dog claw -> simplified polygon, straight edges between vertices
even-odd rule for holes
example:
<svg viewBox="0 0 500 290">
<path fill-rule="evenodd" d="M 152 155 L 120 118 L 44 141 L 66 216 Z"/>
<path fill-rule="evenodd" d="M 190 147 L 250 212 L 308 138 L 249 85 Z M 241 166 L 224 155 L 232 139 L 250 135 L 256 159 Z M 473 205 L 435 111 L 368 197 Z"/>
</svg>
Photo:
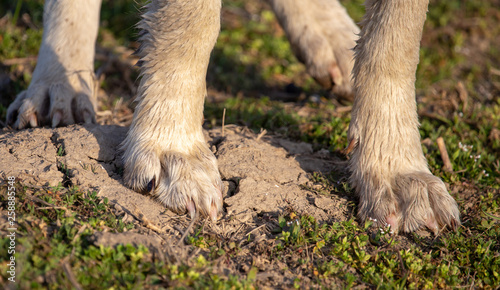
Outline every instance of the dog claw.
<svg viewBox="0 0 500 290">
<path fill-rule="evenodd" d="M 58 111 L 54 113 L 52 119 L 52 128 L 53 128 L 57 127 L 60 123 L 62 117 L 60 112 Z"/>
<path fill-rule="evenodd" d="M 426 227 L 435 235 L 437 235 L 439 231 L 439 227 L 437 222 L 434 217 L 433 217 L 426 219 Z"/>
<path fill-rule="evenodd" d="M 194 219 L 196 216 L 196 208 L 194 203 L 192 199 L 189 199 L 189 200 L 186 207 L 187 207 L 188 212 L 189 212 L 191 219 Z"/>
<path fill-rule="evenodd" d="M 343 78 L 342 73 L 339 67 L 335 64 L 330 67 L 329 72 L 333 82 L 336 86 L 341 86 L 343 83 Z"/>
<path fill-rule="evenodd" d="M 83 113 L 83 117 L 85 125 L 86 124 L 90 124 L 94 123 L 93 116 L 91 113 L 86 110 Z"/>
<path fill-rule="evenodd" d="M 209 214 L 210 216 L 210 217 L 214 223 L 217 222 L 218 212 L 218 210 L 216 204 L 213 202 L 212 202 Z"/>
<path fill-rule="evenodd" d="M 28 118 L 29 118 L 29 122 L 32 128 L 33 126 L 33 128 L 37 127 L 38 124 L 37 119 L 35 113 L 31 113 Z"/>
<path fill-rule="evenodd" d="M 395 214 L 390 214 L 390 215 L 386 217 L 386 222 L 390 229 L 389 229 L 391 234 L 397 234 L 399 226 L 397 218 Z"/>
<path fill-rule="evenodd" d="M 156 188 L 156 177 L 153 177 L 153 178 L 148 184 L 146 189 L 148 193 L 153 193 L 153 192 Z"/>
</svg>

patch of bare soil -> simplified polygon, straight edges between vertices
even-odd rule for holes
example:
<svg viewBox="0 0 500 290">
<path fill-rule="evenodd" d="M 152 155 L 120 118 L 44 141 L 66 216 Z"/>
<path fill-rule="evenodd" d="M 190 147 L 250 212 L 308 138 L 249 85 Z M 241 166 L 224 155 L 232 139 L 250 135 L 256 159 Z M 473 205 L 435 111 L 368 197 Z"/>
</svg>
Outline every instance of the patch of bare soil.
<svg viewBox="0 0 500 290">
<path fill-rule="evenodd" d="M 222 271 L 246 273 L 253 260 L 259 260 L 263 265 L 270 262 L 261 256 L 252 257 L 249 247 L 275 243 L 270 232 L 277 227 L 278 217 L 292 210 L 297 213 L 311 215 L 321 222 L 327 222 L 347 220 L 351 215 L 348 205 L 348 196 L 320 195 L 305 188 L 313 185 L 308 176 L 311 171 L 329 172 L 333 170 L 345 171 L 345 161 L 329 156 L 325 158 L 324 152 L 314 153 L 310 144 L 294 142 L 277 137 L 263 134 L 258 135 L 244 127 L 226 126 L 223 137 L 220 128 L 206 132 L 206 137 L 219 162 L 219 168 L 226 187 L 224 195 L 224 212 L 216 225 L 200 219 L 204 232 L 213 232 L 217 239 L 236 242 L 243 246 L 238 255 L 242 259 L 224 264 Z M 77 186 L 83 190 L 95 190 L 99 196 L 108 198 L 125 221 L 134 221 L 136 228 L 126 233 L 99 233 L 94 236 L 93 243 L 113 246 L 119 244 L 143 244 L 149 247 L 153 253 L 162 253 L 161 257 L 170 257 L 173 261 L 193 255 L 184 244 L 179 242 L 191 221 L 187 215 L 179 216 L 167 210 L 151 197 L 137 193 L 124 186 L 122 178 L 123 167 L 119 146 L 126 134 L 127 128 L 113 125 L 75 125 L 67 127 L 53 129 L 43 128 L 14 131 L 3 130 L 0 134 L 0 177 L 15 176 L 25 186 L 55 186 L 61 183 L 65 186 Z M 264 267 L 269 275 L 281 267 Z M 249 242 L 247 238 L 249 232 L 256 238 Z M 280 279 L 286 279 L 284 275 L 280 274 Z M 272 280 L 271 275 L 263 278 Z"/>
</svg>

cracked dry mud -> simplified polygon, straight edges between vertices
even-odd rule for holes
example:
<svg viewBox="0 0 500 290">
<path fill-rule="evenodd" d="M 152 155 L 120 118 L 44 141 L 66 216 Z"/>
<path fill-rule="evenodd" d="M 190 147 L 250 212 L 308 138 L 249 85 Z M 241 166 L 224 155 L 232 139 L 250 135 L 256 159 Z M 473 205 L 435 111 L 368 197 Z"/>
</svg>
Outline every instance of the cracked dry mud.
<svg viewBox="0 0 500 290">
<path fill-rule="evenodd" d="M 141 225 L 134 230 L 120 234 L 100 233 L 94 236 L 95 244 L 115 245 L 121 243 L 143 244 L 159 251 L 176 244 L 191 219 L 186 215 L 179 216 L 167 210 L 151 197 L 134 192 L 123 185 L 122 177 L 123 167 L 119 146 L 126 134 L 127 127 L 99 125 L 74 125 L 57 129 L 40 128 L 17 131 L 4 130 L 0 134 L 0 177 L 15 176 L 21 184 L 29 186 L 54 186 L 61 183 L 65 186 L 77 186 L 83 190 L 95 190 L 99 196 L 108 198 L 118 212 L 127 219 Z M 314 153 L 310 144 L 293 142 L 274 136 L 265 135 L 260 137 L 245 127 L 226 126 L 224 138 L 220 128 L 206 131 L 206 136 L 212 150 L 218 158 L 219 169 L 225 184 L 224 212 L 215 226 L 208 222 L 212 231 L 232 239 L 243 240 L 248 232 L 264 224 L 254 233 L 263 237 L 276 225 L 278 216 L 292 208 L 296 213 L 312 215 L 320 222 L 329 222 L 346 220 L 353 215 L 347 204 L 349 198 L 345 196 L 319 194 L 306 189 L 304 185 L 311 185 L 308 175 L 312 171 L 328 173 L 333 170 L 345 171 L 346 162 L 330 156 L 326 158 L 323 152 Z M 143 226 L 145 219 L 161 230 L 155 232 Z M 177 246 L 177 252 L 187 252 Z M 272 237 L 266 242 L 274 242 Z"/>
</svg>

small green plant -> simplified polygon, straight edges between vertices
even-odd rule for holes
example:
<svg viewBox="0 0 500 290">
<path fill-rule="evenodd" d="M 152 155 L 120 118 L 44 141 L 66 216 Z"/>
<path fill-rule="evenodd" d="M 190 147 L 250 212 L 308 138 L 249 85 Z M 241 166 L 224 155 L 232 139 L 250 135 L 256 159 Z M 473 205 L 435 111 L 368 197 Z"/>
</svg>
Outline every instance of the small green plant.
<svg viewBox="0 0 500 290">
<path fill-rule="evenodd" d="M 60 145 L 57 150 L 57 156 L 64 156 L 65 154 L 64 146 L 62 145 Z"/>
</svg>

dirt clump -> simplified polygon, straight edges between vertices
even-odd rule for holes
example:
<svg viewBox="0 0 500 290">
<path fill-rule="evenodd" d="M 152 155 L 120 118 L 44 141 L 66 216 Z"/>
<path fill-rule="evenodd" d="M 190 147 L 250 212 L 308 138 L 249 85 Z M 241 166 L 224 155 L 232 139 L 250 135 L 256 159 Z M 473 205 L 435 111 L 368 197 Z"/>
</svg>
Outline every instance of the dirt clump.
<svg viewBox="0 0 500 290">
<path fill-rule="evenodd" d="M 220 128 L 207 131 L 206 137 L 219 162 L 219 168 L 226 187 L 224 199 L 224 218 L 232 217 L 240 222 L 244 222 L 264 213 L 268 213 L 277 216 L 289 207 L 298 213 L 306 213 L 321 221 L 343 220 L 347 218 L 346 207 L 347 197 L 321 195 L 306 189 L 306 185 L 310 183 L 308 175 L 311 171 L 328 171 L 345 165 L 345 161 L 339 159 L 325 160 L 320 153 L 317 157 L 309 144 L 293 142 L 273 136 L 259 135 L 244 127 L 226 126 L 224 138 Z M 126 134 L 128 128 L 112 125 L 75 125 L 56 129 L 42 128 L 14 131 L 4 130 L 0 136 L 0 171 L 3 176 L 15 176 L 25 185 L 55 186 L 60 183 L 66 186 L 77 186 L 81 189 L 96 190 L 100 196 L 107 198 L 132 214 L 137 209 L 144 214 L 147 219 L 163 227 L 174 214 L 168 211 L 152 198 L 140 194 L 125 187 L 122 179 L 123 165 L 121 159 L 120 145 Z"/>
<path fill-rule="evenodd" d="M 316 184 L 309 179 L 312 171 L 328 173 L 333 170 L 345 171 L 345 160 L 332 157 L 325 159 L 324 152 L 313 152 L 310 144 L 294 142 L 270 135 L 257 134 L 244 127 L 226 126 L 223 137 L 220 128 L 206 131 L 206 137 L 212 150 L 218 158 L 219 167 L 226 189 L 224 196 L 224 211 L 216 225 L 206 220 L 198 220 L 196 227 L 205 234 L 211 233 L 219 239 L 235 242 L 241 249 L 234 261 L 228 265 L 220 265 L 222 273 L 246 272 L 253 264 L 263 271 L 257 280 L 268 281 L 292 283 L 294 275 L 289 271 L 277 273 L 280 261 L 271 261 L 260 255 L 252 255 L 252 251 L 259 250 L 266 253 L 266 248 L 272 248 L 276 241 L 272 233 L 278 226 L 278 217 L 292 212 L 312 216 L 319 222 L 345 221 L 352 216 L 348 204 L 349 197 L 335 194 L 322 194 L 312 190 Z M 155 257 L 183 260 L 193 256 L 191 247 L 184 245 L 183 238 L 186 231 L 192 231 L 188 225 L 191 221 L 188 215 L 180 216 L 171 212 L 151 197 L 137 193 L 124 186 L 122 178 L 123 172 L 120 147 L 128 128 L 114 125 L 75 125 L 56 129 L 40 128 L 17 131 L 4 130 L 0 134 L 0 177 L 15 176 L 21 185 L 38 187 L 61 185 L 67 187 L 77 186 L 81 190 L 97 191 L 99 197 L 106 197 L 125 222 L 132 222 L 137 226 L 123 233 L 105 232 L 94 233 L 90 240 L 96 245 L 115 246 L 120 244 L 145 245 Z M 253 240 L 247 239 L 251 233 Z"/>
</svg>

